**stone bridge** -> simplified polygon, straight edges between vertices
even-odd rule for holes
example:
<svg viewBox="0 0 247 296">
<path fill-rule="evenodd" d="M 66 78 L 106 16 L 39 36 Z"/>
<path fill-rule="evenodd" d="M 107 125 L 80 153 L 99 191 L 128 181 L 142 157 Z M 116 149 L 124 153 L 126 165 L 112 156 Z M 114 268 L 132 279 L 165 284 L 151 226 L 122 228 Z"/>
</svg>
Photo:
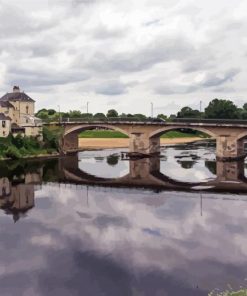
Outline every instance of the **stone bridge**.
<svg viewBox="0 0 247 296">
<path fill-rule="evenodd" d="M 247 192 L 247 181 L 244 174 L 244 160 L 225 162 L 227 161 L 217 161 L 216 168 L 217 173 L 215 179 L 206 180 L 205 182 L 186 182 L 173 179 L 163 174 L 160 170 L 160 158 L 155 157 L 129 161 L 129 172 L 124 176 L 113 178 L 106 178 L 95 176 L 84 171 L 79 168 L 78 156 L 60 158 L 59 163 L 59 170 L 60 174 L 59 178 L 59 182 L 63 183 L 82 184 L 111 187 L 137 187 L 157 189 L 192 191 L 196 190 L 235 192 Z"/>
<path fill-rule="evenodd" d="M 245 156 L 244 149 L 244 141 L 247 136 L 247 122 L 238 123 L 233 121 L 232 123 L 216 122 L 124 122 L 118 121 L 104 122 L 100 121 L 90 122 L 79 122 L 67 121 L 65 122 L 56 123 L 63 126 L 64 130 L 60 146 L 62 152 L 66 154 L 75 152 L 79 150 L 78 143 L 78 135 L 81 131 L 96 129 L 107 129 L 119 131 L 129 137 L 129 152 L 135 152 L 144 154 L 155 155 L 159 154 L 160 150 L 160 136 L 168 131 L 182 129 L 190 129 L 203 132 L 207 134 L 216 140 L 216 155 L 218 159 L 226 160 L 233 159 L 238 159 Z"/>
</svg>

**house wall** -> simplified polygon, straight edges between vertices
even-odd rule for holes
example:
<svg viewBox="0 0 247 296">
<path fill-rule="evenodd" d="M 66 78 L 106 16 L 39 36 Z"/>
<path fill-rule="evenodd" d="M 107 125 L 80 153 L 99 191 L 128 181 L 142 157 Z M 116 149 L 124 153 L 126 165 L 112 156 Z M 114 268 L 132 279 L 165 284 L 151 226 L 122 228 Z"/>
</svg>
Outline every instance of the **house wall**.
<svg viewBox="0 0 247 296">
<path fill-rule="evenodd" d="M 28 115 L 34 115 L 35 105 L 35 103 L 33 102 L 12 101 L 11 101 L 9 102 L 14 106 L 13 117 L 13 122 L 14 122 L 19 125 L 20 124 L 27 124 L 30 122 L 26 122 L 26 120 L 25 116 Z"/>
<path fill-rule="evenodd" d="M 7 137 L 9 134 L 11 129 L 11 125 L 10 120 L 0 120 L 0 137 Z"/>
<path fill-rule="evenodd" d="M 43 140 L 42 131 L 42 126 L 25 126 L 25 135 L 28 136 L 39 137 L 39 140 Z"/>
<path fill-rule="evenodd" d="M 0 106 L 0 113 L 2 113 L 7 116 L 11 118 L 12 120 L 14 116 L 13 112 L 14 114 L 14 108 L 9 108 Z"/>
</svg>

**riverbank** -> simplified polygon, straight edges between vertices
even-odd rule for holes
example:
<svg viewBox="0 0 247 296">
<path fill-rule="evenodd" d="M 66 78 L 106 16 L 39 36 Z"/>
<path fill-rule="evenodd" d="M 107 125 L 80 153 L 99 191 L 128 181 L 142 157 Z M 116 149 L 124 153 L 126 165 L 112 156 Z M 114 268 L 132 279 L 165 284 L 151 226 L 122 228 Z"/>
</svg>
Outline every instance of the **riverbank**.
<svg viewBox="0 0 247 296">
<path fill-rule="evenodd" d="M 129 147 L 129 139 L 127 138 L 79 138 L 79 148 L 84 150 L 85 149 L 100 149 L 119 148 L 125 148 Z M 200 137 L 185 137 L 181 138 L 161 138 L 160 143 L 161 141 L 161 145 L 170 145 L 175 144 L 190 143 L 196 141 L 202 140 L 202 138 Z"/>
</svg>

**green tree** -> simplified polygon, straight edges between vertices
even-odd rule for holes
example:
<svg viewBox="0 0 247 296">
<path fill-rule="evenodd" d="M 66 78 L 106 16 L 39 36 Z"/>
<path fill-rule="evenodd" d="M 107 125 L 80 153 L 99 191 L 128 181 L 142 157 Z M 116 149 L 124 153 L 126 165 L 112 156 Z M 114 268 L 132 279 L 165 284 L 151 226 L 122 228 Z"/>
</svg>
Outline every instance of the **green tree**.
<svg viewBox="0 0 247 296">
<path fill-rule="evenodd" d="M 96 115 L 95 113 L 93 117 L 96 119 L 101 120 L 106 120 L 106 117 L 104 113 L 96 113 Z"/>
<path fill-rule="evenodd" d="M 217 98 L 213 100 L 209 103 L 209 104 L 205 109 L 205 118 L 214 119 L 234 119 L 238 118 L 238 109 L 236 105 L 230 100 L 217 99 Z"/>
<path fill-rule="evenodd" d="M 41 119 L 48 119 L 49 117 L 48 112 L 45 110 L 41 110 L 36 113 L 36 117 L 40 118 Z"/>
<path fill-rule="evenodd" d="M 199 118 L 201 115 L 199 111 L 197 110 L 195 110 L 187 106 L 185 107 L 183 107 L 177 114 L 177 118 Z"/>
<path fill-rule="evenodd" d="M 139 114 L 134 114 L 134 117 L 137 119 L 141 121 L 145 121 L 147 117 L 143 114 L 137 113 Z"/>
<path fill-rule="evenodd" d="M 118 117 L 118 113 L 115 109 L 111 109 L 109 110 L 108 111 L 106 116 L 109 118 L 110 117 Z"/>
<path fill-rule="evenodd" d="M 81 112 L 77 110 L 70 110 L 69 113 L 69 117 L 72 118 L 81 118 Z"/>
<path fill-rule="evenodd" d="M 159 118 L 163 120 L 167 120 L 167 116 L 163 114 L 158 114 L 157 118 Z"/>
<path fill-rule="evenodd" d="M 117 155 L 113 155 L 115 154 L 107 156 L 107 163 L 112 166 L 114 166 L 118 164 L 119 156 Z"/>
<path fill-rule="evenodd" d="M 49 116 L 53 115 L 57 112 L 53 109 L 48 109 L 47 112 Z"/>
</svg>

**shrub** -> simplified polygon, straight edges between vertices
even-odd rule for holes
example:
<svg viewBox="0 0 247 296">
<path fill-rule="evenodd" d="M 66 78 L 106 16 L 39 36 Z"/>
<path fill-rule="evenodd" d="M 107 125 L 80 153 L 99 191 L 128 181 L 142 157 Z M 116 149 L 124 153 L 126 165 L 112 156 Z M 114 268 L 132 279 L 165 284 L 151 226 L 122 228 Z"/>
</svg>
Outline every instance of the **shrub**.
<svg viewBox="0 0 247 296">
<path fill-rule="evenodd" d="M 13 159 L 17 159 L 21 158 L 21 155 L 18 149 L 14 146 L 9 146 L 6 152 L 5 151 L 5 156 L 8 157 L 12 158 Z"/>
</svg>

